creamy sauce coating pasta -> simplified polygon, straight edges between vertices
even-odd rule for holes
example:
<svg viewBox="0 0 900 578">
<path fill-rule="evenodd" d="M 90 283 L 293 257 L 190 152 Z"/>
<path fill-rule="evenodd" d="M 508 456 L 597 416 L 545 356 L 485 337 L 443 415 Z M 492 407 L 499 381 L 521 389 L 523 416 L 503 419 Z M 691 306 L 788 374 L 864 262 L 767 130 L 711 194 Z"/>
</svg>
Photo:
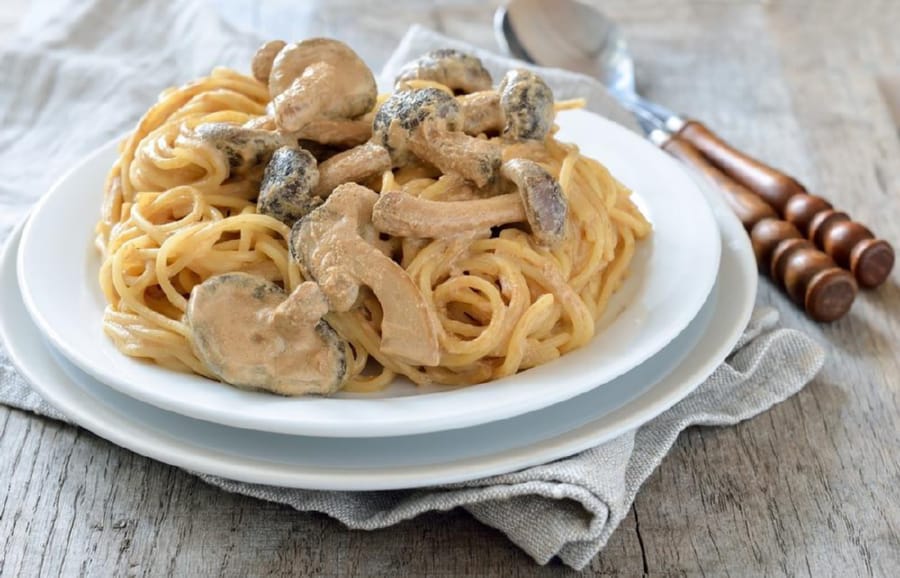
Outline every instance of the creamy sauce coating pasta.
<svg viewBox="0 0 900 578">
<path fill-rule="evenodd" d="M 559 181 L 569 207 L 564 239 L 551 249 L 538 245 L 524 227 L 510 226 L 497 230 L 436 240 L 387 236 L 378 242 L 415 282 L 436 320 L 440 347 L 440 365 L 429 367 L 412 365 L 381 352 L 382 305 L 365 292 L 360 306 L 349 312 L 328 314 L 325 319 L 351 346 L 345 391 L 374 391 L 385 387 L 401 374 L 416 383 L 467 385 L 496 379 L 552 360 L 589 342 L 610 298 L 627 273 L 638 240 L 649 234 L 651 227 L 630 199 L 630 192 L 599 163 L 550 135 L 542 142 L 505 146 L 503 158 L 528 158 L 538 163 Z M 120 147 L 120 154 L 108 177 L 101 219 L 97 227 L 97 245 L 103 256 L 100 283 L 108 303 L 104 317 L 104 330 L 124 354 L 147 359 L 169 368 L 213 377 L 192 349 L 184 316 L 192 287 L 215 275 L 237 271 L 257 275 L 291 292 L 304 280 L 287 249 L 290 230 L 284 223 L 255 211 L 263 166 L 234 172 L 216 149 L 193 137 L 193 129 L 204 122 L 263 123 L 269 96 L 266 86 L 254 79 L 220 67 L 207 77 L 163 93 Z M 440 175 L 433 168 L 415 165 L 388 171 L 368 185 L 376 191 L 402 191 L 427 200 L 452 201 L 470 197 L 453 175 Z"/>
</svg>

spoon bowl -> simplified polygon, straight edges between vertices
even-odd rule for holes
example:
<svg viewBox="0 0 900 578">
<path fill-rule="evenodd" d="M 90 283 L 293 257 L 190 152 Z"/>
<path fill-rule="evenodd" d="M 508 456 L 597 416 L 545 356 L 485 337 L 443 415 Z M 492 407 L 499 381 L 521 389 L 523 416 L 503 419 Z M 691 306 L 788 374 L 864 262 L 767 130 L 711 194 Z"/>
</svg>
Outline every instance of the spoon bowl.
<svg viewBox="0 0 900 578">
<path fill-rule="evenodd" d="M 495 13 L 494 30 L 497 42 L 505 52 L 527 62 L 571 70 L 598 79 L 621 104 L 637 115 L 639 119 L 653 115 L 673 131 L 679 130 L 684 123 L 674 112 L 660 105 L 646 100 L 637 93 L 633 60 L 624 35 L 618 25 L 596 8 L 578 0 L 558 0 L 552 3 L 539 0 L 511 0 L 504 6 L 500 6 Z"/>
<path fill-rule="evenodd" d="M 618 25 L 595 8 L 575 0 L 566 0 L 550 3 L 539 0 L 512 0 L 505 6 L 499 7 L 495 15 L 494 26 L 496 40 L 505 51 L 522 60 L 547 66 L 565 68 L 597 78 L 610 90 L 631 95 L 635 94 L 634 66 L 625 38 Z"/>
</svg>

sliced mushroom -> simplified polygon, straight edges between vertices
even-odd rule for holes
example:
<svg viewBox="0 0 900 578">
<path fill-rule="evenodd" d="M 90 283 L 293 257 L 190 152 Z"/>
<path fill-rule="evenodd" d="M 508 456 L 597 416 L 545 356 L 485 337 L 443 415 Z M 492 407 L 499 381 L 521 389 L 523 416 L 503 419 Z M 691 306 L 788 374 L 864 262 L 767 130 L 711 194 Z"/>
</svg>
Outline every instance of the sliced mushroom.
<svg viewBox="0 0 900 578">
<path fill-rule="evenodd" d="M 361 231 L 370 225 L 373 207 L 378 197 L 376 193 L 360 185 L 349 183 L 337 187 L 324 204 L 295 224 L 291 233 L 290 246 L 291 254 L 308 276 L 317 281 L 328 301 L 331 310 L 341 312 L 350 310 L 357 305 L 360 287 L 368 286 L 379 301 L 383 310 L 381 329 L 381 351 L 413 364 L 431 366 L 438 365 L 440 358 L 435 320 L 421 293 L 406 272 L 392 260 L 362 238 Z"/>
<path fill-rule="evenodd" d="M 539 75 L 524 69 L 516 69 L 508 72 L 499 84 L 500 101 L 506 123 L 503 132 L 503 136 L 514 140 L 533 139 L 544 139 L 552 127 L 554 118 L 554 97 L 551 89 Z"/>
<path fill-rule="evenodd" d="M 453 90 L 469 93 L 489 89 L 492 85 L 492 79 L 490 74 L 484 67 L 480 59 L 476 57 L 454 49 L 439 49 L 430 52 L 404 66 L 395 80 L 395 90 L 400 90 L 406 87 L 406 81 L 413 80 L 427 80 L 441 83 Z"/>
<path fill-rule="evenodd" d="M 265 163 L 277 148 L 287 144 L 290 140 L 275 132 L 247 127 L 235 124 L 220 122 L 200 124 L 193 129 L 193 137 L 213 146 L 225 156 L 231 171 L 239 173 L 245 172 L 251 167 Z"/>
<path fill-rule="evenodd" d="M 384 192 L 373 207 L 372 222 L 379 231 L 397 236 L 439 238 L 453 236 L 486 228 L 527 221 L 536 240 L 541 244 L 552 247 L 564 238 L 567 213 L 567 203 L 559 183 L 537 163 L 523 159 L 513 159 L 502 164 L 500 173 L 518 187 L 518 193 L 510 193 L 484 199 L 451 202 L 425 200 L 398 191 Z"/>
<path fill-rule="evenodd" d="M 395 166 L 406 164 L 410 153 L 448 173 L 456 173 L 482 187 L 494 180 L 501 161 L 501 149 L 496 143 L 474 138 L 459 131 L 463 124 L 458 103 L 449 94 L 437 89 L 427 88 L 418 90 L 406 90 L 394 93 L 377 112 L 373 124 L 373 139 L 382 144 L 390 153 Z"/>
<path fill-rule="evenodd" d="M 269 78 L 272 68 L 273 62 L 277 55 L 287 44 L 281 40 L 273 40 L 265 43 L 259 48 L 252 59 L 251 70 L 254 78 L 263 83 L 268 83 Z"/>
<path fill-rule="evenodd" d="M 327 197 L 338 185 L 349 182 L 359 183 L 371 177 L 382 173 L 391 168 L 391 162 L 390 155 L 384 147 L 374 143 L 367 143 L 335 155 L 318 165 L 319 177 L 318 184 L 314 187 L 313 193 L 321 197 Z"/>
<path fill-rule="evenodd" d="M 353 119 L 371 110 L 375 103 L 377 94 L 375 79 L 370 69 L 349 46 L 336 40 L 321 38 L 314 38 L 286 46 L 280 50 L 274 60 L 269 78 L 269 90 L 274 102 L 276 124 L 282 130 L 288 132 L 298 132 L 315 119 Z"/>
<path fill-rule="evenodd" d="M 323 202 L 322 198 L 311 193 L 320 180 L 316 160 L 310 153 L 299 147 L 286 147 L 277 149 L 266 167 L 260 187 L 260 192 L 257 202 L 257 212 L 271 216 L 291 226 L 299 219 L 308 214 Z"/>
<path fill-rule="evenodd" d="M 540 243 L 552 247 L 564 239 L 566 222 L 568 211 L 568 205 L 559 182 L 538 164 L 527 159 L 512 159 L 503 163 L 500 170 L 502 176 L 515 184 L 518 189 L 532 233 Z"/>
<path fill-rule="evenodd" d="M 305 282 L 288 295 L 278 286 L 257 276 L 241 273 L 229 273 L 212 277 L 194 288 L 189 300 L 185 318 L 190 330 L 190 339 L 195 352 L 211 372 L 223 381 L 240 387 L 261 389 L 284 395 L 331 394 L 341 387 L 347 375 L 346 343 L 322 318 L 328 310 L 324 296 L 315 283 Z"/>
</svg>

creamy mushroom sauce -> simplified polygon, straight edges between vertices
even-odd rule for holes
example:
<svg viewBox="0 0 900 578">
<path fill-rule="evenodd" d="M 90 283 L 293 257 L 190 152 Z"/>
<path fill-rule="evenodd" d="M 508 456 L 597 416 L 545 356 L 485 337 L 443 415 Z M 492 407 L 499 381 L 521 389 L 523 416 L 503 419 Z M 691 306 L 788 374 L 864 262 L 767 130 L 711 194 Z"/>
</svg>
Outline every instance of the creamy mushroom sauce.
<svg viewBox="0 0 900 578">
<path fill-rule="evenodd" d="M 395 91 L 377 111 L 374 75 L 354 51 L 340 41 L 318 38 L 290 44 L 276 40 L 262 45 L 251 63 L 254 79 L 219 69 L 208 78 L 167 93 L 138 126 L 110 178 L 100 239 L 105 250 L 120 231 L 140 235 L 147 247 L 177 258 L 143 262 L 160 281 L 140 291 L 119 292 L 134 281 L 108 268 L 100 276 L 113 311 L 104 324 L 123 352 L 248 387 L 289 395 L 334 392 L 348 382 L 354 387 L 382 388 L 398 373 L 421 383 L 476 383 L 543 363 L 585 343 L 610 291 L 598 285 L 609 262 L 596 260 L 606 240 L 617 238 L 612 217 L 603 219 L 590 195 L 616 194 L 611 202 L 627 217 L 615 225 L 632 229 L 631 241 L 650 230 L 621 188 L 599 165 L 552 138 L 554 95 L 539 76 L 524 70 L 509 71 L 494 90 L 491 76 L 476 57 L 453 50 L 432 51 L 405 67 L 395 82 Z M 183 184 L 185 171 L 166 162 L 171 157 L 207 173 L 202 180 Z M 129 215 L 115 213 L 126 202 L 134 212 L 148 211 L 135 227 Z M 371 359 L 382 372 L 371 380 L 360 372 Z M 604 235 L 584 233 L 599 223 L 608 223 Z M 165 335 L 167 346 L 162 348 L 146 327 Z M 567 165 L 566 195 L 556 178 Z M 569 222 L 569 193 L 579 214 Z M 573 259 L 558 268 L 554 253 Z M 131 272 L 142 264 L 125 255 Z M 147 310 L 170 319 L 161 325 Z M 534 286 L 553 294 L 535 297 Z"/>
</svg>

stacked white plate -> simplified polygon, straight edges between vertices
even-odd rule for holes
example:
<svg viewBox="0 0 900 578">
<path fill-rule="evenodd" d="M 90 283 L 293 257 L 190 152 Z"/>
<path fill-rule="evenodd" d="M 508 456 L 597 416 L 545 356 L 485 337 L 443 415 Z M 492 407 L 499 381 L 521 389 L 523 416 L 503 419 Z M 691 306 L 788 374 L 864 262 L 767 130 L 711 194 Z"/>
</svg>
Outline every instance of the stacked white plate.
<svg viewBox="0 0 900 578">
<path fill-rule="evenodd" d="M 712 192 L 703 192 L 677 163 L 646 141 L 623 128 L 588 112 L 570 111 L 559 115 L 560 139 L 578 144 L 584 153 L 600 160 L 635 193 L 637 203 L 654 225 L 652 237 L 641 243 L 628 279 L 616 295 L 591 344 L 556 361 L 495 382 L 459 389 L 419 388 L 400 380 L 378 395 L 345 394 L 332 398 L 289 398 L 243 391 L 196 376 L 173 372 L 120 354 L 100 330 L 104 301 L 97 282 L 99 257 L 92 244 L 105 175 L 116 155 L 115 142 L 102 147 L 62 178 L 41 200 L 26 223 L 11 235 L 0 261 L 0 331 L 13 362 L 36 391 L 76 423 L 117 444 L 144 455 L 191 470 L 249 482 L 301 488 L 348 490 L 396 489 L 467 480 L 510 471 L 571 455 L 643 424 L 688 395 L 722 362 L 746 326 L 755 297 L 757 276 L 752 249 L 738 221 Z"/>
</svg>

